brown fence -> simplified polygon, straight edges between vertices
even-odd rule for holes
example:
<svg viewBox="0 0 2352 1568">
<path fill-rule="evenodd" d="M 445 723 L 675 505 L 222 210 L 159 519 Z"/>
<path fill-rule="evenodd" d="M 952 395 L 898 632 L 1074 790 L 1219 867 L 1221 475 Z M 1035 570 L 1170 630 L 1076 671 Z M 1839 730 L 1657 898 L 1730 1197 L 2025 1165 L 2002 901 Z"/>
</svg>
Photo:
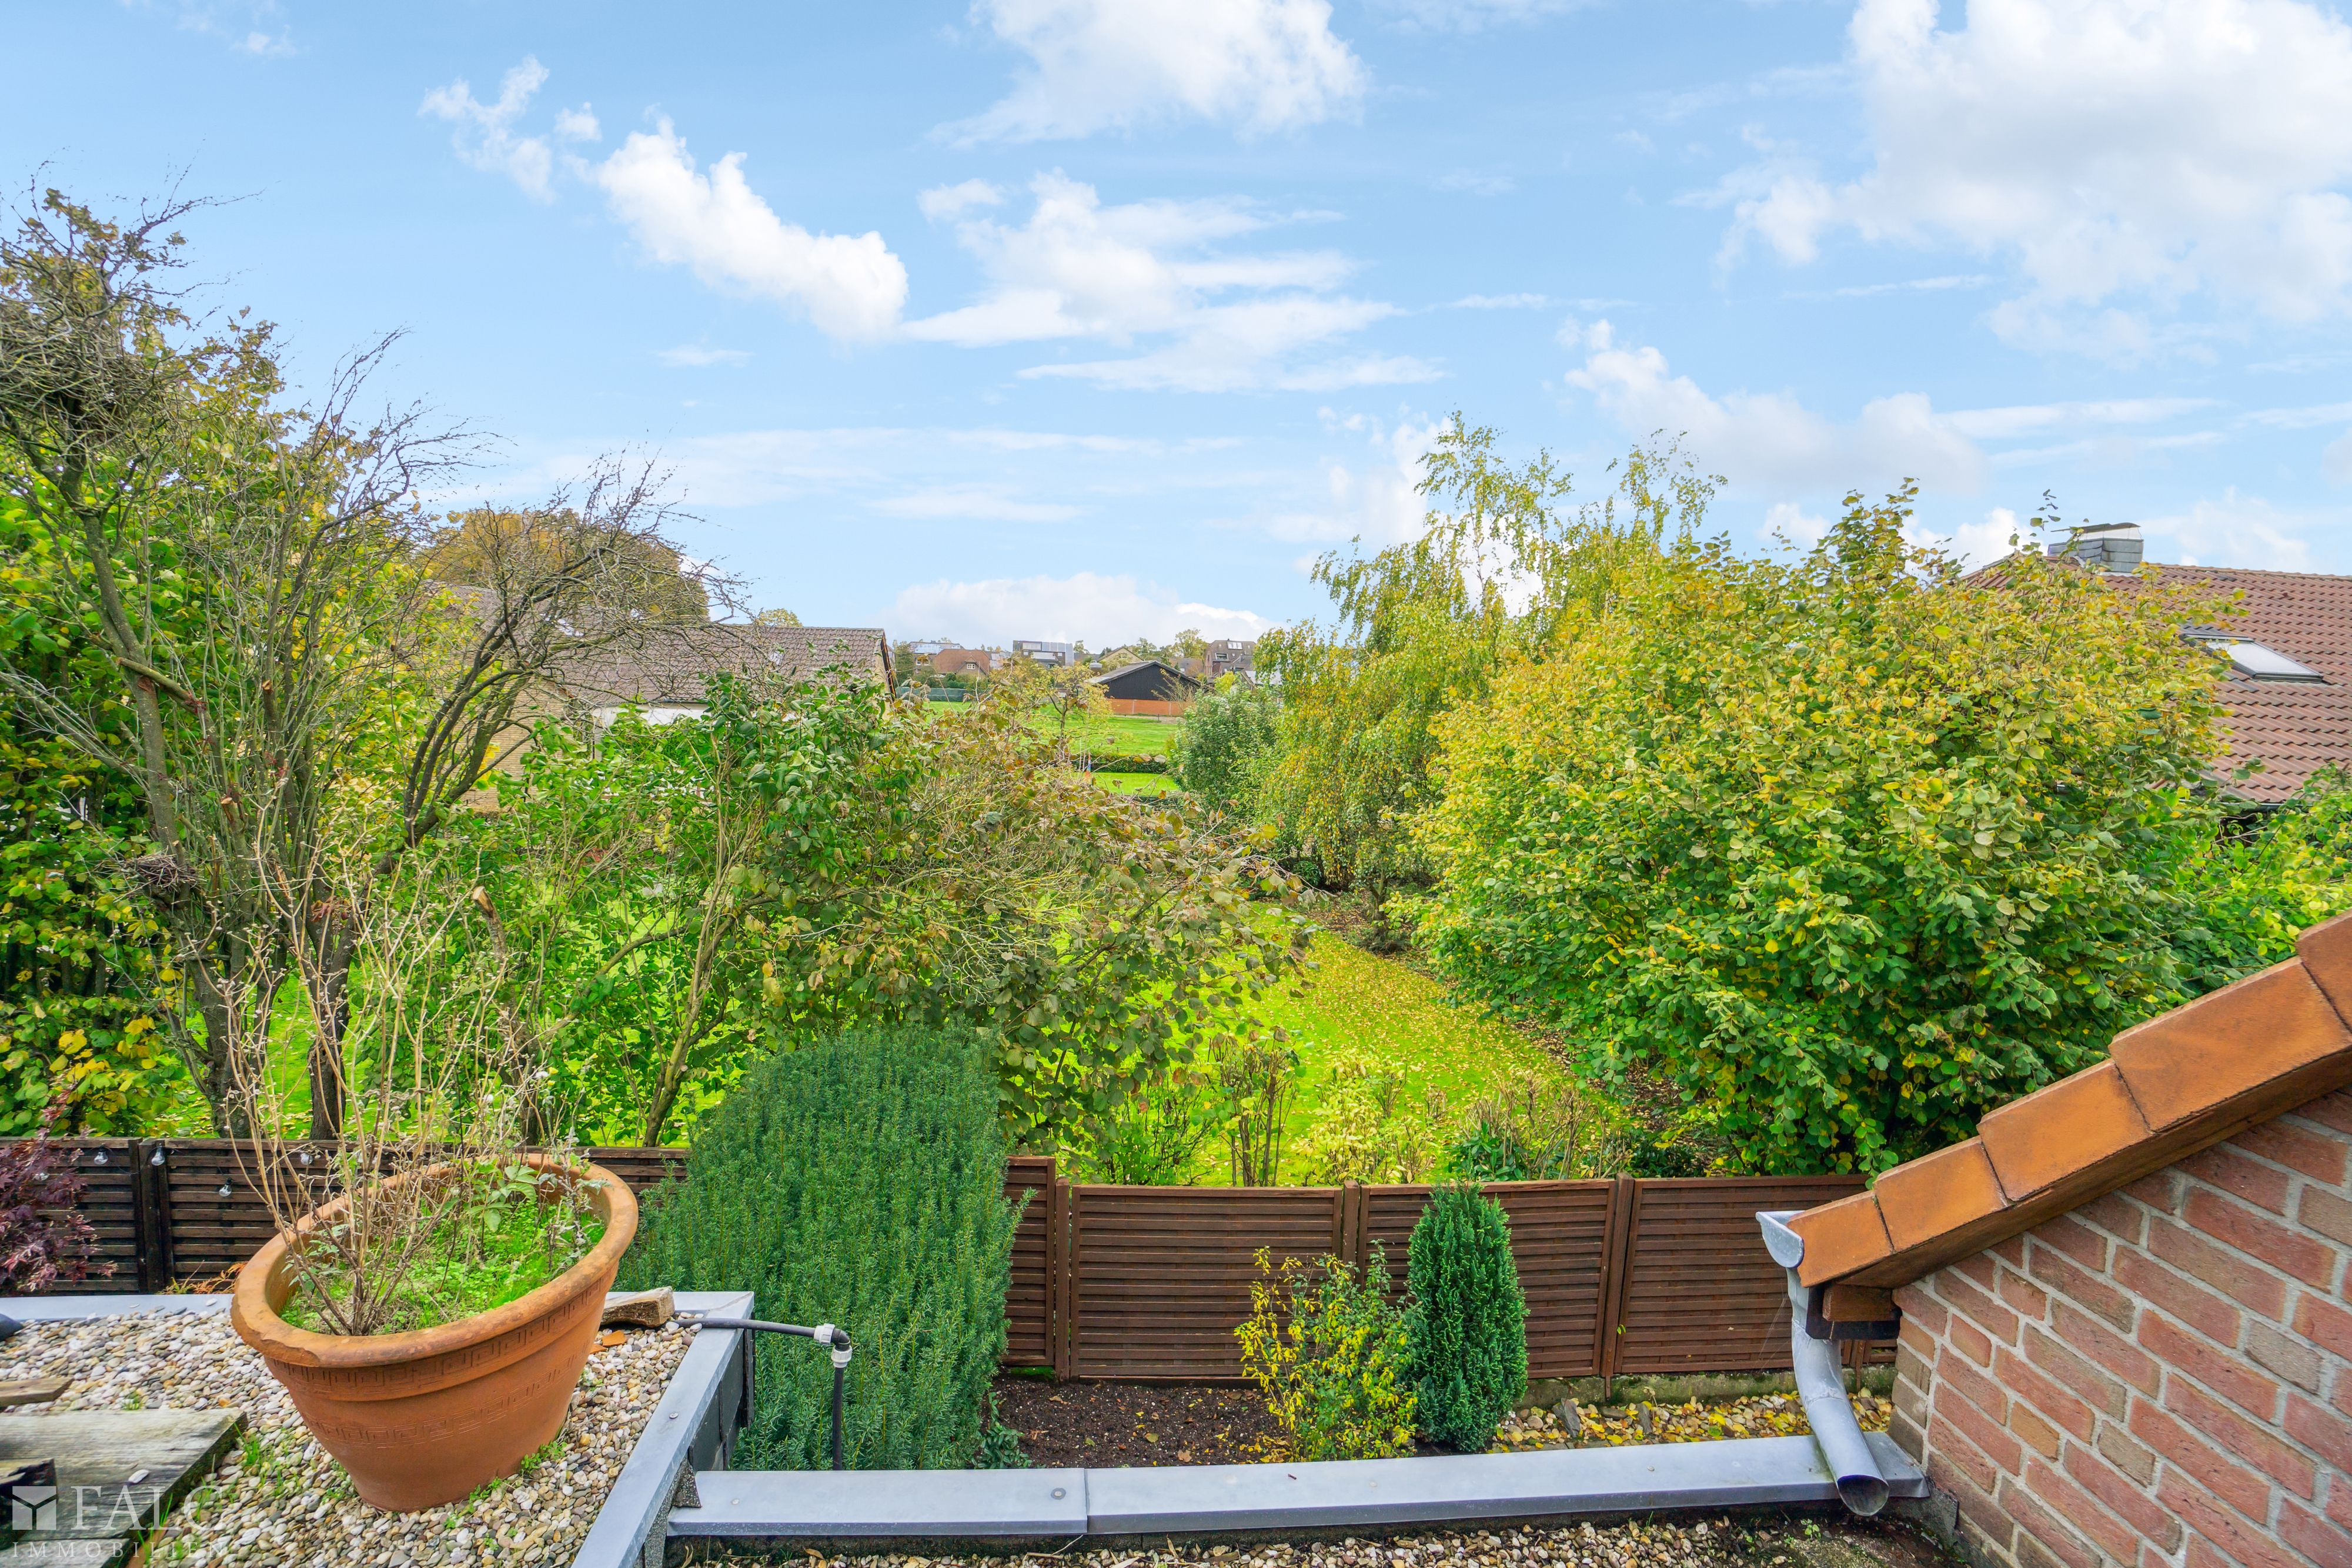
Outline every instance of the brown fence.
<svg viewBox="0 0 2352 1568">
<path fill-rule="evenodd" d="M 1378 1242 L 1396 1288 L 1402 1288 L 1409 1236 L 1428 1197 L 1425 1185 L 1258 1189 L 1079 1186 L 1057 1179 L 1052 1158 L 1023 1156 L 1008 1161 L 1003 1190 L 1024 1207 L 1015 1233 L 1007 1300 L 1007 1365 L 1050 1368 L 1061 1377 L 1122 1381 L 1234 1380 L 1241 1373 L 1233 1329 L 1247 1316 L 1256 1251 L 1307 1260 L 1332 1253 L 1362 1266 Z M 1861 1189 L 1859 1177 L 1829 1176 L 1496 1183 L 1486 1187 L 1511 1218 L 1513 1254 L 1527 1302 L 1529 1375 L 1538 1378 L 1788 1368 L 1786 1278 L 1764 1252 L 1753 1216 L 1759 1209 L 1811 1207 Z M 68 1293 L 149 1292 L 219 1280 L 268 1239 L 272 1221 L 227 1140 L 58 1140 L 88 1184 L 80 1205 L 115 1275 L 58 1289 Z M 686 1168 L 686 1149 L 614 1147 L 588 1152 L 640 1193 Z"/>
<path fill-rule="evenodd" d="M 1754 1215 L 1760 1209 L 1811 1207 L 1861 1189 L 1859 1177 L 1826 1177 L 1496 1183 L 1485 1187 L 1510 1217 L 1514 1260 L 1528 1306 L 1528 1375 L 1543 1378 L 1713 1371 L 1785 1370 L 1790 1364 L 1785 1273 L 1764 1252 Z M 1234 1380 L 1242 1374 L 1233 1329 L 1248 1315 L 1255 1252 L 1309 1259 L 1331 1252 L 1362 1267 L 1379 1242 L 1394 1287 L 1402 1288 L 1410 1234 L 1428 1198 L 1426 1185 L 1259 1189 L 1060 1186 L 1055 1220 L 1065 1237 L 1061 1321 L 1047 1337 L 1062 1353 L 1049 1364 L 1060 1376 L 1122 1381 Z"/>
</svg>

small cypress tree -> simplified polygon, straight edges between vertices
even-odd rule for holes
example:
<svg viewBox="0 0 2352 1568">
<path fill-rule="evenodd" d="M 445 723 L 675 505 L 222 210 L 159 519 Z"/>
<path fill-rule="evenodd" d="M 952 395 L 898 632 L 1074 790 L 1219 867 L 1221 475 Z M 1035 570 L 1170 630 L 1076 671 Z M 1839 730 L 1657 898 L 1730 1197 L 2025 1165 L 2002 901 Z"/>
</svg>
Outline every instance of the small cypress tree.
<svg viewBox="0 0 2352 1568">
<path fill-rule="evenodd" d="M 1408 1333 L 1416 1386 L 1419 1426 L 1425 1437 L 1465 1452 L 1483 1452 L 1491 1443 L 1499 1422 L 1526 1387 L 1525 1304 L 1511 1255 L 1508 1220 L 1501 1207 L 1469 1183 L 1437 1186 L 1410 1239 Z"/>
<path fill-rule="evenodd" d="M 989 1387 L 1005 1343 L 1005 1298 L 1016 1212 L 1001 1196 L 1005 1152 L 991 1057 L 976 1035 L 903 1029 L 845 1034 L 772 1059 L 756 1067 L 699 1127 L 688 1177 L 649 1197 L 637 1239 L 620 1270 L 625 1289 L 754 1290 L 757 1316 L 807 1324 L 838 1322 L 854 1340 L 845 1423 L 845 1460 L 857 1469 L 961 1469 L 981 1450 Z M 831 1363 L 805 1342 L 759 1336 L 755 1424 L 746 1431 L 745 1463 L 752 1469 L 826 1469 L 829 1464 Z"/>
</svg>

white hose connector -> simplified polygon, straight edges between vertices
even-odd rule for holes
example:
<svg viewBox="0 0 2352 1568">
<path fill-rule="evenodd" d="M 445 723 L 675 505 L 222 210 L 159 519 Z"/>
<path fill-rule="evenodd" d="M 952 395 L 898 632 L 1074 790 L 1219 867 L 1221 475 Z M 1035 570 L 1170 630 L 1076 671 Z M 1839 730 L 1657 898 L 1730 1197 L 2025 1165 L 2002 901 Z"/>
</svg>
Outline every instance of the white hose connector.
<svg viewBox="0 0 2352 1568">
<path fill-rule="evenodd" d="M 1791 1353 L 1794 1379 L 1812 1435 L 1834 1479 L 1842 1500 L 1854 1515 L 1868 1517 L 1880 1511 L 1888 1499 L 1888 1489 L 1876 1459 L 1860 1428 L 1845 1387 L 1836 1341 L 1812 1339 L 1806 1331 L 1810 1292 L 1798 1276 L 1804 1241 L 1786 1222 L 1801 1210 L 1758 1213 L 1769 1251 L 1785 1270 L 1791 1305 Z"/>
</svg>

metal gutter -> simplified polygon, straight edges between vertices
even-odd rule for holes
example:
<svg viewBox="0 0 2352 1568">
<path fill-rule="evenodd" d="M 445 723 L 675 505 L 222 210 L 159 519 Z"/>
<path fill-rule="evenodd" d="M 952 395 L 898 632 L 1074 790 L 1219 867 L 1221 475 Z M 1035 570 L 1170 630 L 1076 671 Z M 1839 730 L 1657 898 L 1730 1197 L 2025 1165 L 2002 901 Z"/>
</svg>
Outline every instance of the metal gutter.
<svg viewBox="0 0 2352 1568">
<path fill-rule="evenodd" d="M 1891 1492 L 1884 1466 L 1859 1427 L 1846 1389 L 1836 1341 L 1814 1338 L 1806 1331 L 1811 1297 L 1797 1272 L 1803 1254 L 1803 1239 L 1785 1223 L 1800 1210 L 1758 1213 L 1768 1250 L 1785 1270 L 1791 1308 L 1791 1353 L 1796 1386 L 1815 1443 L 1836 1482 L 1838 1495 L 1851 1511 L 1864 1518 L 1880 1512 Z"/>
<path fill-rule="evenodd" d="M 732 1330 L 698 1330 L 572 1562 L 574 1568 L 661 1568 L 667 1546 L 665 1521 L 695 1471 L 707 1468 L 722 1474 L 732 1453 L 734 1437 L 750 1415 L 751 1392 L 744 1333 Z M 680 1311 L 717 1316 L 744 1316 L 754 1309 L 750 1291 L 680 1291 L 675 1301 Z"/>
<path fill-rule="evenodd" d="M 1836 1501 L 1845 1494 L 1813 1439 L 1800 1437 L 1340 1462 L 1016 1471 L 698 1472 L 698 1506 L 673 1510 L 667 1529 L 670 1541 L 717 1540 L 800 1548 L 814 1543 L 930 1541 L 1111 1542 L 1132 1539 L 1537 1520 L 1681 1510 Z M 1927 1496 L 1927 1481 L 1882 1434 L 1869 1434 L 1866 1447 L 1900 1496 Z"/>
</svg>

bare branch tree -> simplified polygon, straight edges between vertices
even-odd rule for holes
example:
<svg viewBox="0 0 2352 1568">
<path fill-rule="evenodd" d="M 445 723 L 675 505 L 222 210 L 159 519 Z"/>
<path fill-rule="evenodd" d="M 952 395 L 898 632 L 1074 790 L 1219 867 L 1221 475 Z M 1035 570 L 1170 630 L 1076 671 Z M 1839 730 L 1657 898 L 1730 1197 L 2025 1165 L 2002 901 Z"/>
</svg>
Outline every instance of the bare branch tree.
<svg viewBox="0 0 2352 1568">
<path fill-rule="evenodd" d="M 50 191 L 0 246 L 0 480 L 26 504 L 66 563 L 58 613 L 80 619 L 94 606 L 120 685 L 98 691 L 50 690 L 11 670 L 0 674 L 52 730 L 139 785 L 153 849 L 132 867 L 164 918 L 194 1011 L 175 1011 L 176 1040 L 224 1134 L 251 1130 L 247 1095 L 283 979 L 298 977 L 312 1015 L 311 1135 L 331 1139 L 341 1130 L 351 967 L 366 901 L 558 704 L 541 695 L 572 662 L 650 634 L 642 609 L 666 571 L 676 600 L 679 556 L 662 536 L 671 518 L 651 466 L 609 461 L 474 552 L 467 584 L 448 584 L 434 570 L 449 533 L 418 501 L 471 454 L 467 431 L 434 428 L 417 408 L 362 419 L 356 405 L 393 339 L 344 361 L 310 408 L 285 408 L 268 327 L 231 320 L 206 333 L 162 282 L 179 236 L 157 237 L 190 204 L 114 225 Z M 98 718 L 112 704 L 132 709 L 140 751 L 122 756 Z M 325 871 L 350 844 L 365 846 L 366 875 L 341 884 Z"/>
</svg>

